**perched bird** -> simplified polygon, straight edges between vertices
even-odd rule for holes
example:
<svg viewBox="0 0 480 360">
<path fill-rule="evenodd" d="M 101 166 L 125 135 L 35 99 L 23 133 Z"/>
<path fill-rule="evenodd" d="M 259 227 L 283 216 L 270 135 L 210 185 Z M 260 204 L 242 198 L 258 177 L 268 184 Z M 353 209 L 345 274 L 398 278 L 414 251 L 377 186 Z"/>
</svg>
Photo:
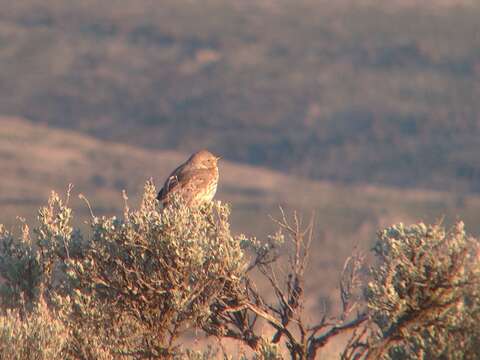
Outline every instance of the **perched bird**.
<svg viewBox="0 0 480 360">
<path fill-rule="evenodd" d="M 162 189 L 158 193 L 157 198 L 163 205 L 167 204 L 172 194 L 176 193 L 181 196 L 188 206 L 198 206 L 204 203 L 211 201 L 216 193 L 219 175 L 217 163 L 220 158 L 205 150 L 201 150 L 191 155 L 189 159 L 174 170 L 167 178 Z"/>
</svg>

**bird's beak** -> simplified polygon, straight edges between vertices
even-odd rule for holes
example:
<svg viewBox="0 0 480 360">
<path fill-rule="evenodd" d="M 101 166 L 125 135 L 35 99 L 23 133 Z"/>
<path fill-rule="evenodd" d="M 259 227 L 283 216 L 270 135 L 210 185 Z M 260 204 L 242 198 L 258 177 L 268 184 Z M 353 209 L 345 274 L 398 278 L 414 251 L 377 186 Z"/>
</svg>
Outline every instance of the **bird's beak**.
<svg viewBox="0 0 480 360">
<path fill-rule="evenodd" d="M 223 158 L 221 156 L 217 156 L 216 159 L 218 161 Z"/>
</svg>

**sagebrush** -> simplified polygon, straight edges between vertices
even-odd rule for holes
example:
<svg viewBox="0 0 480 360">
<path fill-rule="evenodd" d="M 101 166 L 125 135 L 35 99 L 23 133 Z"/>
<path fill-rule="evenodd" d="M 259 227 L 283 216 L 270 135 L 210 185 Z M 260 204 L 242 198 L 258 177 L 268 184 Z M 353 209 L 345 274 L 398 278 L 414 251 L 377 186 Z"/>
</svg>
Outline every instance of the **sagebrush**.
<svg viewBox="0 0 480 360">
<path fill-rule="evenodd" d="M 83 233 L 72 226 L 73 214 L 68 205 L 70 190 L 64 201 L 53 192 L 47 205 L 39 210 L 39 224 L 31 231 L 25 223 L 17 235 L 0 226 L 0 274 L 3 279 L 0 289 L 0 358 L 5 359 L 203 359 L 229 355 L 211 348 L 201 353 L 182 348 L 181 340 L 186 331 L 195 329 L 217 339 L 230 338 L 249 347 L 253 359 L 313 359 L 319 356 L 318 350 L 340 335 L 350 334 L 340 357 L 345 359 L 380 358 L 444 358 L 473 359 L 478 357 L 479 320 L 479 258 L 480 250 L 478 240 L 467 235 L 461 221 L 448 231 L 439 224 L 395 225 L 380 232 L 373 250 L 378 259 L 367 272 L 363 254 L 355 253 L 345 261 L 345 267 L 339 276 L 341 312 L 307 320 L 304 311 L 304 287 L 310 244 L 314 236 L 312 222 L 304 225 L 295 213 L 290 220 L 282 210 L 278 232 L 264 241 L 231 233 L 229 223 L 229 206 L 215 202 L 196 208 L 187 207 L 180 198 L 164 209 L 160 209 L 153 184 L 148 181 L 139 209 L 130 209 L 125 195 L 125 207 L 122 217 L 91 217 L 90 232 Z M 259 291 L 251 274 L 254 270 L 266 279 L 275 300 Z M 290 253 L 283 272 L 278 270 L 280 247 Z M 273 329 L 270 337 L 260 331 L 259 321 Z"/>
</svg>

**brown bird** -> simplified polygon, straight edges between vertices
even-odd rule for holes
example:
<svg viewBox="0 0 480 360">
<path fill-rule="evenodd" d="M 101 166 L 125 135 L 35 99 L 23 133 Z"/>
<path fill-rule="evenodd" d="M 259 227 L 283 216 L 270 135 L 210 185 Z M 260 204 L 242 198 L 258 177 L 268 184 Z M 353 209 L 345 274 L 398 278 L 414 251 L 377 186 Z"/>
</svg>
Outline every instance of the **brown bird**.
<svg viewBox="0 0 480 360">
<path fill-rule="evenodd" d="M 204 203 L 211 201 L 216 193 L 219 175 L 217 163 L 220 158 L 205 150 L 201 150 L 191 155 L 189 159 L 178 167 L 168 176 L 163 187 L 158 193 L 157 198 L 164 206 L 167 205 L 171 195 L 175 193 L 180 195 L 188 206 L 198 206 Z"/>
</svg>

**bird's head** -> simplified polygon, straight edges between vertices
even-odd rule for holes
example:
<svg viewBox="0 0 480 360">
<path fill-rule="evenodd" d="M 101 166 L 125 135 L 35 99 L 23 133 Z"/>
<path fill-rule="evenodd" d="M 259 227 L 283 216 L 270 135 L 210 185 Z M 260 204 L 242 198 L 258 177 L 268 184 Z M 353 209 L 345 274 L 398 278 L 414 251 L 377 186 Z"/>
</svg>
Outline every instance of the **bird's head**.
<svg viewBox="0 0 480 360">
<path fill-rule="evenodd" d="M 213 155 L 212 153 L 207 150 L 201 150 L 195 153 L 189 158 L 188 163 L 195 168 L 200 169 L 207 169 L 216 168 L 217 166 L 218 161 L 221 157 Z"/>
</svg>

